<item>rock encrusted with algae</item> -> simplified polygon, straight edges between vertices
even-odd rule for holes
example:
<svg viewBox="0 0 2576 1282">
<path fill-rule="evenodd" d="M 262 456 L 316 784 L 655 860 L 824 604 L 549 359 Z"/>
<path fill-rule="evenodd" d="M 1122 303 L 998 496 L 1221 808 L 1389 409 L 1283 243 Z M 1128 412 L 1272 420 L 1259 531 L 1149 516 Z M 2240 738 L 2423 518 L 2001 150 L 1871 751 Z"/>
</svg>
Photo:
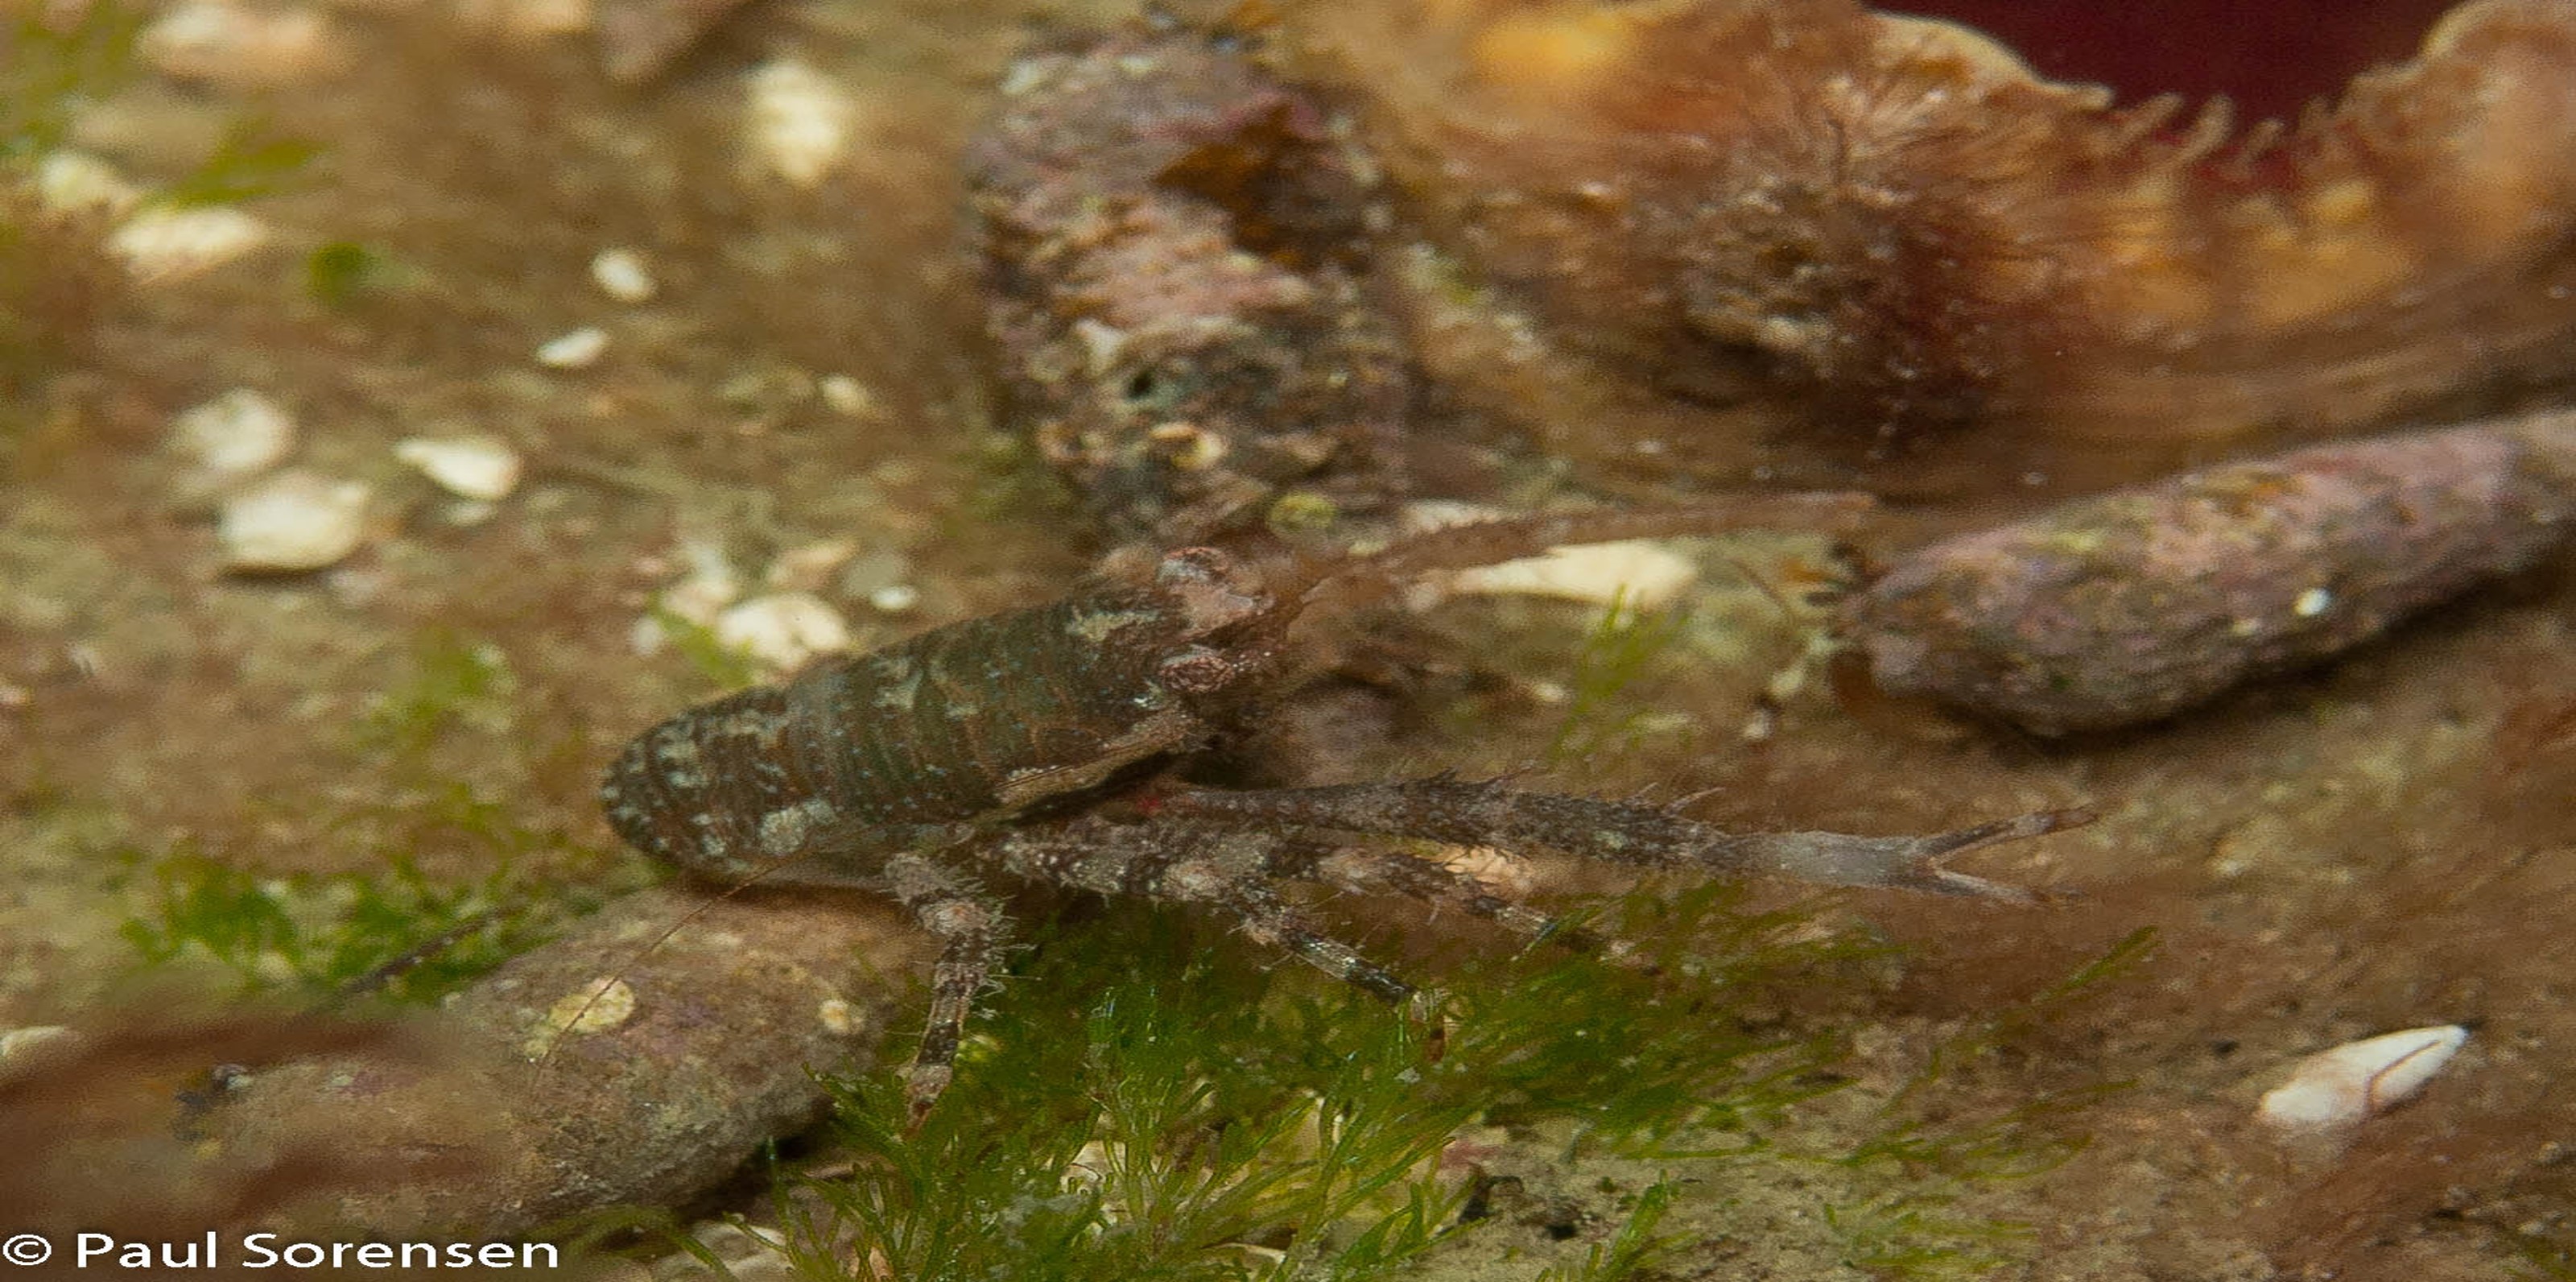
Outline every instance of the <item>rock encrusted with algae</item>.
<svg viewBox="0 0 2576 1282">
<path fill-rule="evenodd" d="M 968 177 L 983 242 L 988 320 L 1011 410 L 1114 535 L 1172 544 L 1257 521 L 1284 486 L 1311 488 L 1343 506 L 1371 506 L 1400 488 L 1392 447 L 1408 398 L 1401 349 L 1363 284 L 1370 238 L 1363 218 L 1367 162 L 1343 144 L 1316 103 L 1203 34 L 1127 32 L 1025 57 L 1007 74 L 1000 113 L 969 151 Z"/>
<path fill-rule="evenodd" d="M 618 900 L 561 939 L 519 957 L 450 1000 L 427 1031 L 450 1052 L 434 1068 L 385 1062 L 362 1054 L 327 1056 L 258 1073 L 207 1121 L 219 1147 L 254 1147 L 332 1130 L 348 1151 L 395 1155 L 451 1152 L 470 1144 L 481 1159 L 423 1172 L 395 1187 L 370 1187 L 312 1212 L 323 1223 L 355 1223 L 381 1234 L 451 1231 L 504 1237 L 601 1206 L 676 1204 L 730 1175 L 765 1142 L 818 1120 L 827 1104 L 815 1072 L 845 1072 L 864 1064 L 897 987 L 882 980 L 926 959 L 918 936 L 888 909 L 826 897 L 696 896 L 656 889 Z"/>
<path fill-rule="evenodd" d="M 1873 678 L 1889 691 L 1929 695 L 2045 733 L 2106 729 L 2154 720 L 2208 699 L 2251 677 L 2323 659 L 2379 634 L 2396 621 L 2478 584 L 2531 566 L 2576 536 L 2576 411 L 2310 449 L 2210 468 L 2147 487 L 2077 501 L 2023 522 L 1950 539 L 1916 553 L 1843 607 L 1839 629 L 1867 655 Z"/>
</svg>

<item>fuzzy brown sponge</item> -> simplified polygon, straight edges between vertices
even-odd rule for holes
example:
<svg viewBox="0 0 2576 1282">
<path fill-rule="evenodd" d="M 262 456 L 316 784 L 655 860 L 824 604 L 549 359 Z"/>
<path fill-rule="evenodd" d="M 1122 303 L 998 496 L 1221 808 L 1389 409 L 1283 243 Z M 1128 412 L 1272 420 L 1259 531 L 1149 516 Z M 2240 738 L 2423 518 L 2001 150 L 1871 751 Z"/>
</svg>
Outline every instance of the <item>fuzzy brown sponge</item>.
<svg viewBox="0 0 2576 1282">
<path fill-rule="evenodd" d="M 1285 58 L 1346 92 L 1452 294 L 1460 281 L 1527 312 L 1550 361 L 1576 361 L 1609 384 L 1678 390 L 1697 406 L 1787 405 L 1786 417 L 1877 449 L 1965 425 L 2017 424 L 2043 435 L 2122 443 L 2316 435 L 2477 402 L 2501 389 L 2564 376 L 2576 304 L 2576 7 L 2563 0 L 2474 0 L 2435 23 L 2412 60 L 2365 71 L 2291 122 L 2240 127 L 2226 100 L 2162 95 L 2121 103 L 2105 86 L 2048 82 L 1999 41 L 1962 25 L 1830 0 L 1653 0 L 1619 5 L 1528 0 L 1402 0 L 1294 16 Z"/>
</svg>

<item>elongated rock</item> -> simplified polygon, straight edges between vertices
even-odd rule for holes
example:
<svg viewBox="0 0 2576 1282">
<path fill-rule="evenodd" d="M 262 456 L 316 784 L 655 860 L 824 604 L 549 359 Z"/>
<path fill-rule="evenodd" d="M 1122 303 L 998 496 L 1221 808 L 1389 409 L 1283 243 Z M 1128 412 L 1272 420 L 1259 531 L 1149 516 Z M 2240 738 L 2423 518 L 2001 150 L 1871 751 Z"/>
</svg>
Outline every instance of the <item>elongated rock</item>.
<svg viewBox="0 0 2576 1282">
<path fill-rule="evenodd" d="M 2047 734 L 2112 728 L 2155 720 L 2202 702 L 2254 676 L 2293 668 L 2334 656 L 2408 616 L 2481 582 L 2527 568 L 2565 543 L 2576 524 L 2576 413 L 2563 412 L 2322 447 L 2209 468 L 2154 485 L 2077 501 L 2023 522 L 1942 542 L 1916 553 L 1845 607 L 1839 627 L 1866 655 L 1873 678 L 1888 692 L 1926 695 Z"/>
<path fill-rule="evenodd" d="M 884 906 L 836 895 L 706 897 L 657 889 L 618 900 L 565 937 L 519 957 L 451 1000 L 427 1034 L 447 1051 L 434 1066 L 351 1052 L 255 1071 L 210 1121 L 209 1133 L 228 1151 L 290 1150 L 320 1133 L 400 1176 L 315 1209 L 307 1224 L 348 1226 L 380 1234 L 467 1233 L 479 1239 L 520 1236 L 578 1213 L 615 1205 L 669 1206 L 727 1177 L 769 1140 L 818 1121 L 828 1101 L 812 1075 L 864 1066 L 912 964 L 925 958 L 917 934 Z"/>
</svg>

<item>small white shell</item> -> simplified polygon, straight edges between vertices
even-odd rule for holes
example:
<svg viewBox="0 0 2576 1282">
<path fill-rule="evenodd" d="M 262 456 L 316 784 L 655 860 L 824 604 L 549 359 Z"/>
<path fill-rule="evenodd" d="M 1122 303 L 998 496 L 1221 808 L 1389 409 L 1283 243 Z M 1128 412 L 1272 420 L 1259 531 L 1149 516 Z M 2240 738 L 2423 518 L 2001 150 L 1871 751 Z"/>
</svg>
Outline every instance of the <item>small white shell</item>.
<svg viewBox="0 0 2576 1282">
<path fill-rule="evenodd" d="M 719 546 L 691 539 L 682 543 L 677 552 L 688 567 L 685 576 L 657 596 L 656 608 L 686 622 L 703 627 L 711 627 L 720 612 L 742 596 L 742 583 Z"/>
<path fill-rule="evenodd" d="M 46 154 L 38 164 L 32 182 L 40 201 L 50 210 L 69 212 L 100 208 L 112 215 L 122 215 L 132 210 L 143 198 L 143 188 L 124 177 L 112 164 L 97 156 L 78 151 L 60 150 Z"/>
<path fill-rule="evenodd" d="M 851 375 L 834 373 L 822 376 L 816 380 L 816 389 L 824 403 L 834 411 L 853 418 L 873 418 L 881 412 L 881 405 L 875 391 Z"/>
<path fill-rule="evenodd" d="M 505 442 L 488 434 L 441 438 L 409 437 L 395 444 L 396 457 L 425 474 L 433 482 L 458 497 L 486 503 L 497 502 L 516 490 L 523 466 L 520 455 Z"/>
<path fill-rule="evenodd" d="M 829 605 L 811 594 L 791 592 L 757 596 L 727 609 L 717 617 L 712 628 L 719 643 L 780 671 L 796 668 L 818 655 L 849 650 L 854 642 L 844 621 Z"/>
<path fill-rule="evenodd" d="M 1437 579 L 1437 590 L 1453 594 L 1534 596 L 1604 605 L 1618 603 L 1630 608 L 1657 609 L 1673 602 L 1700 577 L 1694 561 L 1652 541 L 1631 540 L 1557 547 L 1543 555 L 1456 571 Z M 1408 505 L 1402 515 L 1407 529 L 1429 531 L 1496 518 L 1500 513 L 1477 505 L 1429 499 Z"/>
<path fill-rule="evenodd" d="M 801 545 L 782 552 L 763 575 L 765 587 L 779 591 L 811 592 L 823 587 L 840 567 L 858 553 L 856 540 L 836 539 Z"/>
<path fill-rule="evenodd" d="M 586 368 L 596 363 L 605 352 L 609 342 L 609 334 L 599 327 L 583 327 L 565 333 L 541 345 L 534 353 L 534 359 L 540 364 L 551 368 L 566 369 Z"/>
<path fill-rule="evenodd" d="M 226 567 L 237 570 L 289 572 L 324 568 L 348 556 L 361 542 L 370 489 L 361 482 L 335 480 L 301 469 L 278 473 L 229 498 L 221 510 L 218 533 Z"/>
<path fill-rule="evenodd" d="M 240 258 L 268 244 L 271 234 L 266 224 L 236 208 L 212 207 L 143 210 L 110 234 L 106 241 L 109 250 L 124 260 L 131 274 L 142 283 L 154 283 L 199 275 Z"/>
<path fill-rule="evenodd" d="M 617 301 L 627 303 L 642 303 L 655 296 L 658 285 L 641 253 L 627 247 L 613 247 L 600 251 L 591 262 L 590 271 L 594 281 L 605 294 Z"/>
<path fill-rule="evenodd" d="M 745 124 L 747 148 L 755 171 L 803 187 L 812 187 L 845 162 L 853 147 L 857 118 L 857 102 L 840 82 L 804 62 L 784 57 L 759 66 L 749 77 Z"/>
<path fill-rule="evenodd" d="M 1544 555 L 1459 571 L 1449 579 L 1451 590 L 1464 594 L 1536 596 L 1606 605 L 1616 602 L 1632 608 L 1655 610 L 1671 603 L 1698 579 L 1698 567 L 1687 558 L 1649 541 L 1625 541 L 1553 548 Z"/>
<path fill-rule="evenodd" d="M 2258 1120 L 2285 1130 L 2328 1130 L 2351 1126 L 2415 1094 L 2437 1073 L 2464 1043 L 2468 1032 L 2455 1024 L 2404 1030 L 2343 1044 L 2298 1061 L 2288 1081 L 2264 1095 L 2256 1113 Z"/>
<path fill-rule="evenodd" d="M 134 48 L 139 57 L 164 74 L 181 80 L 206 81 L 237 89 L 255 89 L 303 82 L 329 75 L 348 65 L 351 56 L 344 40 L 322 12 L 309 8 L 265 8 L 219 0 L 182 0 L 135 36 Z"/>
<path fill-rule="evenodd" d="M 194 463 L 196 474 L 190 482 L 202 492 L 214 491 L 267 470 L 285 459 L 295 446 L 296 426 L 284 410 L 254 389 L 238 388 L 183 411 L 172 420 L 173 445 Z"/>
</svg>

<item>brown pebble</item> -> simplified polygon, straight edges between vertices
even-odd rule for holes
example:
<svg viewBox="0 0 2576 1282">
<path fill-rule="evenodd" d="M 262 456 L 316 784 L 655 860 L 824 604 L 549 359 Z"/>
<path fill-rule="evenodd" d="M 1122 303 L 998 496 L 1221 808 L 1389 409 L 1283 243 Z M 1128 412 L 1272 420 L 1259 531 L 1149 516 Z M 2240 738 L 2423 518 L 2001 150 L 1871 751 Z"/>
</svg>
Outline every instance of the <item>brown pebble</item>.
<svg viewBox="0 0 2576 1282">
<path fill-rule="evenodd" d="M 354 1224 L 376 1234 L 466 1233 L 479 1240 L 515 1236 L 597 1207 L 676 1204 L 731 1175 L 766 1142 L 819 1121 L 829 1102 L 814 1072 L 846 1073 L 865 1066 L 899 978 L 925 957 L 918 934 L 883 906 L 841 895 L 735 896 L 712 900 L 684 892 L 654 889 L 613 902 L 570 934 L 514 960 L 454 998 L 431 1031 L 451 1051 L 434 1068 L 360 1053 L 327 1056 L 256 1074 L 213 1120 L 212 1131 L 226 1146 L 260 1147 L 330 1131 L 339 1149 L 399 1161 L 425 1154 L 471 1154 L 427 1177 L 350 1196 L 320 1211 L 321 1223 Z"/>
</svg>

